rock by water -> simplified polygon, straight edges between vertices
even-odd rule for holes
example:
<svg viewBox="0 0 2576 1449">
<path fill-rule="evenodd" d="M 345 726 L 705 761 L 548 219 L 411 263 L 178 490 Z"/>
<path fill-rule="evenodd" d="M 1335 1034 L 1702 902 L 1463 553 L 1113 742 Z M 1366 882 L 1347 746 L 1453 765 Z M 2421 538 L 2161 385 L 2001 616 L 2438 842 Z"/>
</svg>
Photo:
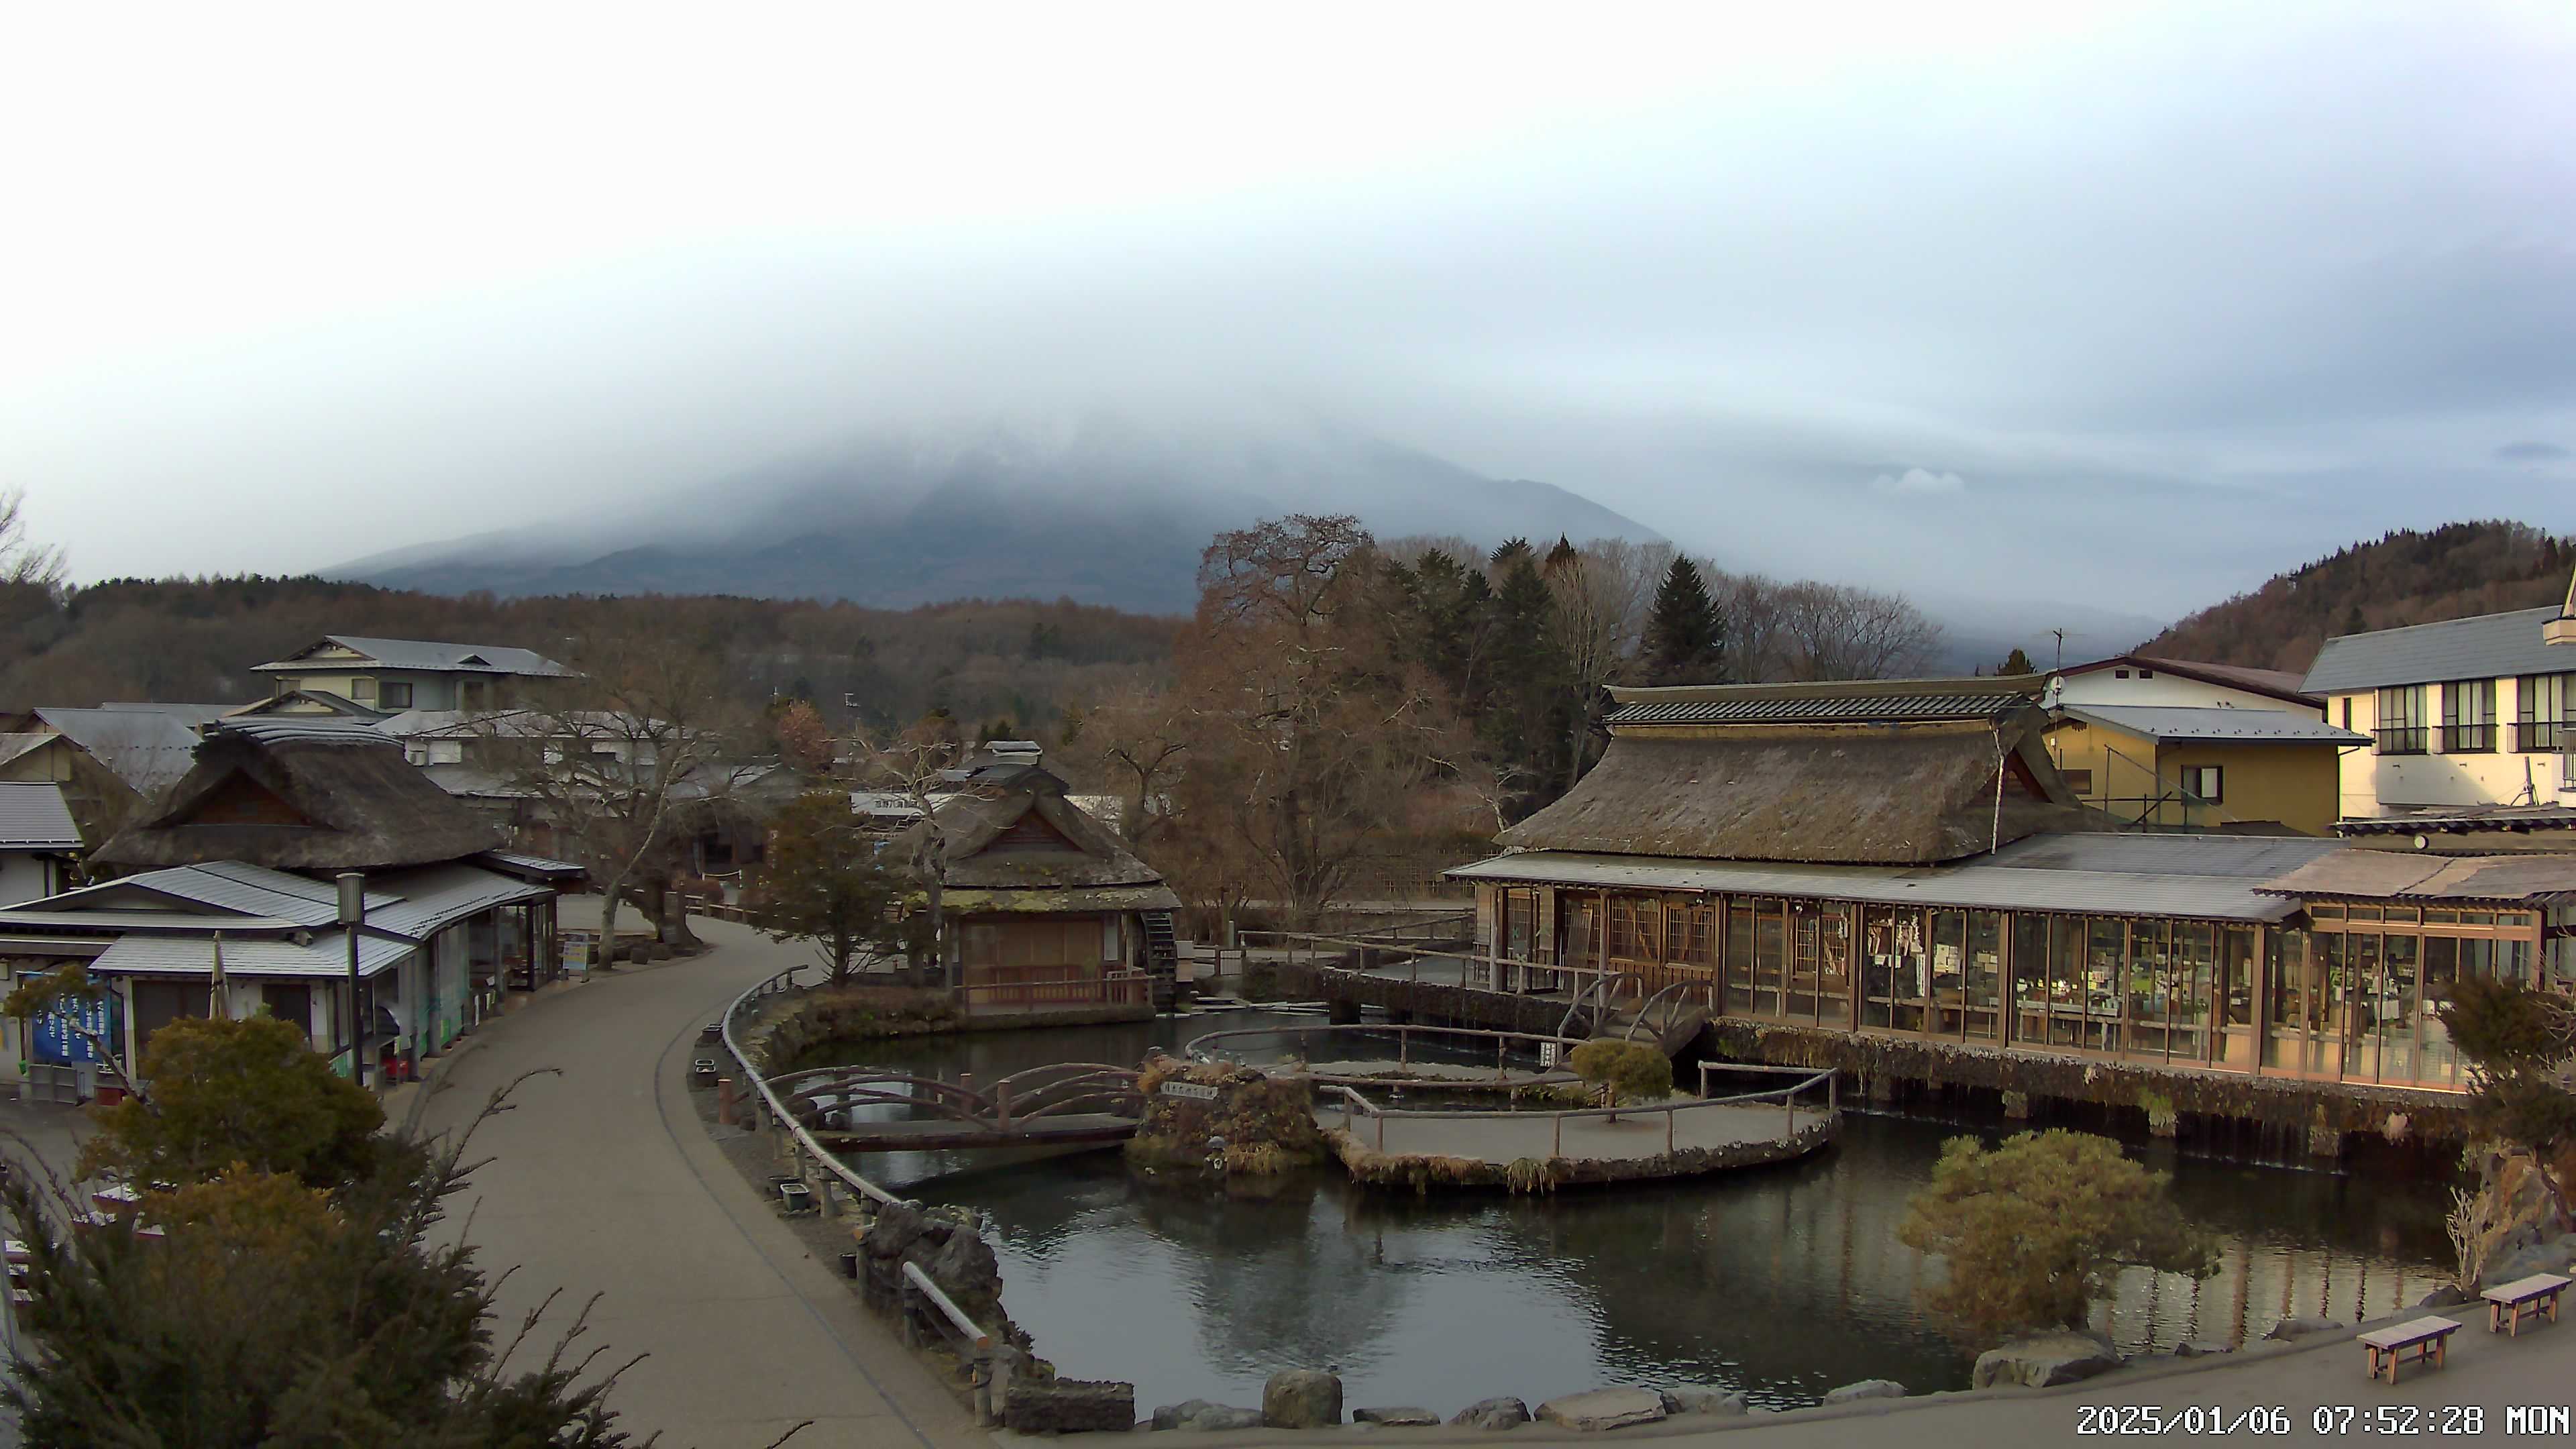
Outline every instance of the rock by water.
<svg viewBox="0 0 2576 1449">
<path fill-rule="evenodd" d="M 1391 1427 L 1435 1426 L 1441 1423 L 1440 1417 L 1428 1410 L 1416 1406 L 1359 1408 L 1351 1411 L 1352 1422 Z"/>
<path fill-rule="evenodd" d="M 1516 1397 L 1501 1396 L 1484 1399 L 1470 1405 L 1448 1420 L 1451 1425 L 1487 1430 L 1509 1429 L 1531 1421 L 1532 1417 L 1524 1401 Z"/>
<path fill-rule="evenodd" d="M 1309 1370 L 1288 1370 L 1271 1375 L 1264 1387 L 1261 1415 L 1263 1427 L 1291 1429 L 1333 1427 L 1342 1424 L 1342 1383 L 1334 1374 Z"/>
<path fill-rule="evenodd" d="M 1260 1428 L 1264 1417 L 1259 1409 L 1228 1406 L 1201 1399 L 1193 1399 L 1180 1404 L 1158 1407 L 1150 1418 L 1153 1430 L 1171 1430 L 1200 1432 Z"/>
<path fill-rule="evenodd" d="M 1822 1401 L 1826 1406 L 1875 1399 L 1905 1397 L 1907 1391 L 1901 1383 L 1883 1379 L 1871 1379 L 1842 1386 L 1827 1392 Z"/>
<path fill-rule="evenodd" d="M 2035 1336 L 2006 1343 L 1979 1355 L 1972 1372 L 1972 1387 L 1980 1390 L 2005 1385 L 2037 1388 L 2075 1382 L 2121 1366 L 2122 1358 L 2109 1342 L 2086 1333 L 2067 1332 Z"/>
<path fill-rule="evenodd" d="M 1604 1431 L 1662 1420 L 1667 1416 L 1662 1396 L 1653 1389 L 1641 1387 L 1611 1387 L 1561 1397 L 1542 1403 L 1536 1412 L 1537 1418 L 1577 1431 Z"/>
<path fill-rule="evenodd" d="M 2265 1340 L 2288 1341 L 2312 1334 L 2339 1331 L 2348 1326 L 2339 1320 L 2315 1317 L 2289 1317 L 2278 1321 L 2264 1336 Z"/>
<path fill-rule="evenodd" d="M 1743 1393 L 1724 1389 L 1683 1384 L 1657 1386 L 1668 1415 L 1696 1414 L 1726 1417 L 1743 1416 L 1749 1412 L 1749 1402 Z"/>
</svg>

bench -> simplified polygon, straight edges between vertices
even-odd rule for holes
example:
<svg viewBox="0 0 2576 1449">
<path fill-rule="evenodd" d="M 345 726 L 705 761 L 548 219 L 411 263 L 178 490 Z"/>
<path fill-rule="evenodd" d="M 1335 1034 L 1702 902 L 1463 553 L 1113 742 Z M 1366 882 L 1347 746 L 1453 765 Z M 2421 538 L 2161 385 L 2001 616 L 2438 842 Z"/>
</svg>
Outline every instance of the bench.
<svg viewBox="0 0 2576 1449">
<path fill-rule="evenodd" d="M 2560 1296 L 2573 1280 L 2563 1275 L 2538 1274 L 2486 1289 L 2480 1294 L 2489 1307 L 2491 1332 L 2508 1331 L 2518 1337 L 2519 1326 L 2526 1316 L 2542 1314 L 2552 1323 L 2558 1322 Z"/>
<path fill-rule="evenodd" d="M 2399 1364 L 2410 1359 L 2420 1363 L 2429 1359 L 2435 1368 L 2446 1366 L 2446 1342 L 2449 1335 L 2458 1331 L 2462 1325 L 2446 1318 L 2428 1316 L 2356 1336 L 2369 1352 L 2371 1377 L 2375 1380 L 2383 1375 L 2392 1386 L 2396 1384 Z"/>
</svg>

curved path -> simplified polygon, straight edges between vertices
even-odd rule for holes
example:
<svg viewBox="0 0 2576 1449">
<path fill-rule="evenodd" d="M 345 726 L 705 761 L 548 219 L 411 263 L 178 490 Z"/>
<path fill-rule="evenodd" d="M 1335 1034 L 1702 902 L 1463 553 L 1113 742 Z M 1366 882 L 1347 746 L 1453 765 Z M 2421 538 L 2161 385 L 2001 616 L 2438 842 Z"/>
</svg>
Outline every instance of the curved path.
<svg viewBox="0 0 2576 1449">
<path fill-rule="evenodd" d="M 592 1293 L 589 1345 L 604 1345 L 603 1364 L 650 1355 L 621 1379 L 611 1402 L 637 1436 L 659 1430 L 668 1449 L 758 1449 L 801 1420 L 815 1421 L 791 1441 L 792 1449 L 934 1449 L 991 1442 L 951 1396 L 751 1189 L 704 1130 L 684 1078 L 700 1031 L 736 994 L 807 956 L 725 922 L 692 923 L 717 949 L 702 957 L 613 972 L 581 986 L 540 997 L 483 1030 L 438 1079 L 421 1119 L 434 1132 L 469 1121 L 493 1090 L 526 1071 L 559 1069 L 520 1086 L 512 1109 L 479 1127 L 471 1156 L 488 1159 L 454 1208 L 490 1272 L 518 1266 L 499 1293 L 505 1332 L 551 1288 L 565 1291 L 537 1338 L 540 1353 Z"/>
</svg>

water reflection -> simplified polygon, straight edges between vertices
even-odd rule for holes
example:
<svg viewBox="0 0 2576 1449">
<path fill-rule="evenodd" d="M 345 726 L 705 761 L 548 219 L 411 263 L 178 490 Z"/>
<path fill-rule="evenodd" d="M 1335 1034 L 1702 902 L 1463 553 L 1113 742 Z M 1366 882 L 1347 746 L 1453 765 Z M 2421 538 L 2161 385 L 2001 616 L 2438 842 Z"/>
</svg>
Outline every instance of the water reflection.
<svg viewBox="0 0 2576 1449">
<path fill-rule="evenodd" d="M 928 1177 L 913 1192 L 990 1210 L 1012 1313 L 1067 1375 L 1134 1379 L 1144 1408 L 1194 1397 L 1254 1404 L 1266 1375 L 1283 1367 L 1335 1367 L 1352 1403 L 1418 1403 L 1445 1413 L 1493 1393 L 1545 1397 L 1633 1378 L 1683 1379 L 1744 1389 L 1756 1403 L 1793 1408 L 1860 1377 L 1890 1377 L 1919 1390 L 1965 1386 L 1969 1364 L 1918 1312 L 1917 1291 L 1931 1266 L 1895 1240 L 1907 1196 L 1928 1179 L 1942 1140 L 1963 1128 L 1907 1118 L 1853 1116 L 1834 1151 L 1796 1165 L 1694 1182 L 1528 1198 L 1365 1193 L 1334 1170 L 1304 1174 L 1261 1196 L 1137 1182 L 1115 1153 L 1079 1152 Z M 2139 1271 L 2124 1276 L 2096 1321 L 2128 1350 L 2168 1349 L 2189 1339 L 2244 1340 L 2290 1312 L 2354 1319 L 2409 1304 L 2442 1281 L 2439 1186 L 2366 1166 L 2339 1175 L 2154 1155 L 2174 1176 L 2181 1209 L 2223 1239 L 2221 1274 L 2202 1283 Z M 1206 1028 L 1123 1027 L 907 1043 L 886 1062 L 983 1078 L 1050 1060 L 1122 1060 Z M 961 1154 L 868 1157 L 871 1174 L 907 1181 L 958 1167 Z"/>
</svg>

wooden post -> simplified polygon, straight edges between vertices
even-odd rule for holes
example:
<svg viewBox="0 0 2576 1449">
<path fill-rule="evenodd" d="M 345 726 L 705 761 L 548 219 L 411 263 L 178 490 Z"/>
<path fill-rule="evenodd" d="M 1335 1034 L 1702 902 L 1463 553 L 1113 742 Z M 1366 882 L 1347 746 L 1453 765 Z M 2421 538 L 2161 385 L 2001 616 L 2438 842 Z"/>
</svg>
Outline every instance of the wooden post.
<svg viewBox="0 0 2576 1449">
<path fill-rule="evenodd" d="M 1667 1123 L 1667 1147 L 1666 1154 L 1669 1159 L 1675 1152 L 1675 1120 L 1678 1114 L 1676 1109 L 1668 1107 L 1665 1112 Z"/>
<path fill-rule="evenodd" d="M 733 1126 L 735 1113 L 734 1085 L 732 1077 L 718 1077 L 716 1087 L 717 1120 L 720 1126 Z"/>
<path fill-rule="evenodd" d="M 1385 1144 L 1384 1137 L 1386 1116 L 1381 1110 L 1373 1112 L 1376 1126 L 1376 1146 L 1380 1153 L 1384 1151 Z"/>
<path fill-rule="evenodd" d="M 1012 1088 L 1007 1078 L 997 1089 L 997 1124 L 1000 1130 L 1007 1132 L 1011 1126 L 1011 1110 Z"/>
</svg>

